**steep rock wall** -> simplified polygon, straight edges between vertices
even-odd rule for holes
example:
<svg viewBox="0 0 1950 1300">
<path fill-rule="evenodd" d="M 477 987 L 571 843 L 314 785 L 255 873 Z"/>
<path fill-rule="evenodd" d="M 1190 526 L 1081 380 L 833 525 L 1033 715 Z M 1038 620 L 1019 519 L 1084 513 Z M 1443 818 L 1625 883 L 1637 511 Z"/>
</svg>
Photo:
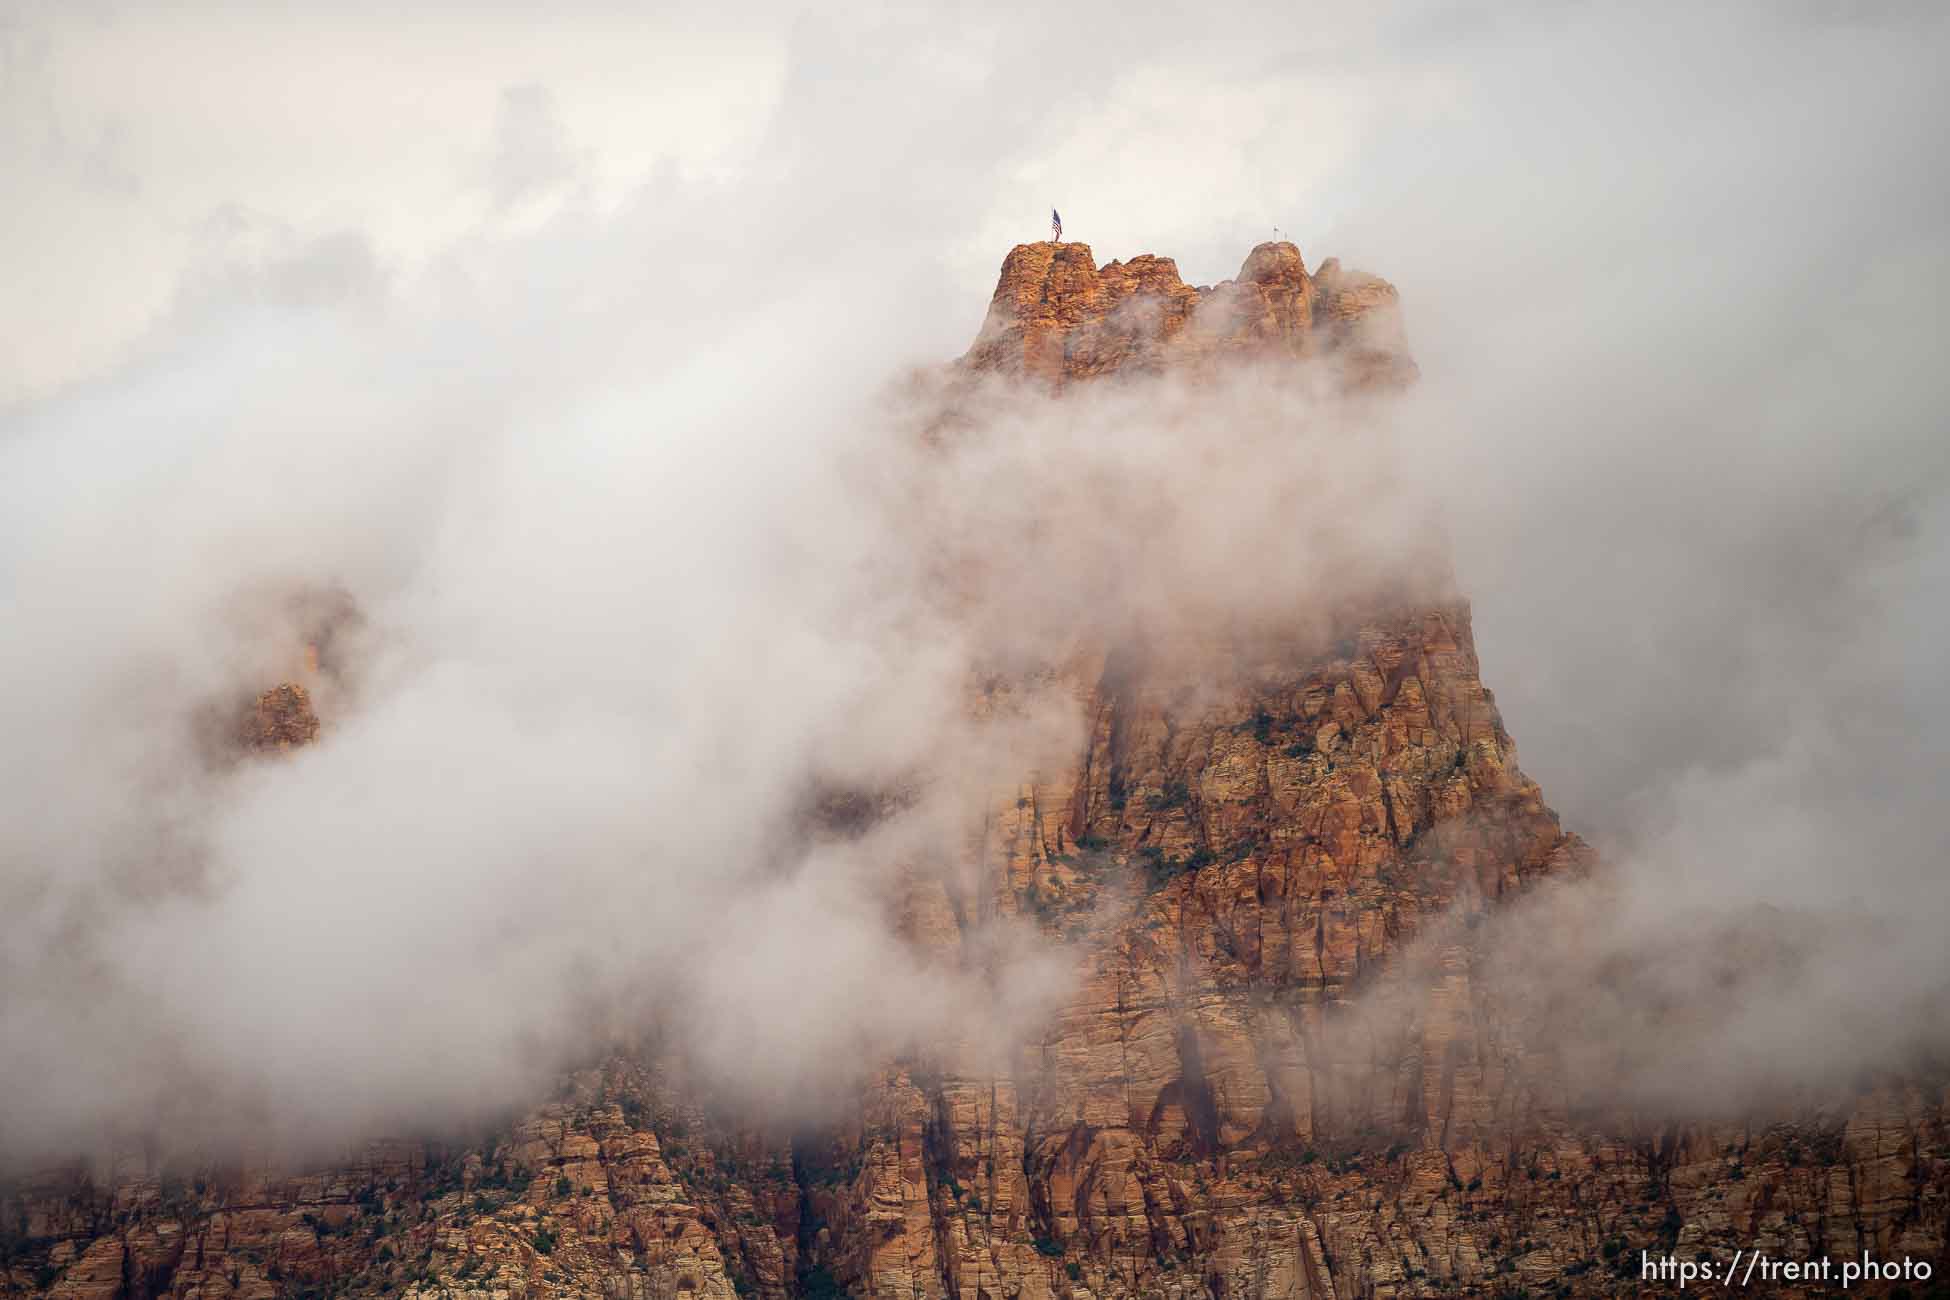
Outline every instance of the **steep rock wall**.
<svg viewBox="0 0 1950 1300">
<path fill-rule="evenodd" d="M 653 1044 L 572 1075 L 558 1097 L 466 1144 L 385 1143 L 300 1176 L 246 1160 L 193 1172 L 167 1168 L 140 1146 L 14 1184 L 0 1198 L 0 1292 L 106 1300 L 313 1295 L 707 1297 L 1199 1298 L 1639 1294 L 1638 1253 L 1908 1254 L 1942 1260 L 1950 1191 L 1943 1083 L 1878 1078 L 1799 1113 L 1732 1125 L 1676 1124 L 1581 1108 L 1523 1006 L 1486 980 L 1483 915 L 1539 884 L 1601 870 L 1524 774 L 1478 665 L 1468 606 L 1453 598 L 1372 604 L 1336 613 L 1330 634 L 1269 624 L 1170 644 L 1098 646 L 1055 671 L 1089 723 L 1075 760 L 1000 792 L 952 871 L 913 870 L 901 908 L 911 935 L 943 961 L 971 960 L 962 937 L 986 918 L 1013 914 L 1071 953 L 1083 974 L 1050 1022 L 1000 1060 L 947 1025 L 925 1052 L 875 1070 L 850 1119 L 817 1133 L 785 1133 L 713 1108 L 678 1060 Z M 1225 285 L 1189 288 L 1162 257 L 1097 267 L 1085 245 L 1026 244 L 1011 252 L 966 369 L 1062 386 L 1126 369 L 1220 374 L 1223 364 L 1325 364 L 1350 386 L 1381 389 L 1412 377 L 1394 288 L 1329 261 L 1309 274 L 1292 244 L 1262 244 Z M 309 697 L 293 685 L 260 696 L 243 727 L 245 745 L 268 756 L 319 734 Z M 834 826 L 870 825 L 877 805 L 855 799 Z"/>
</svg>

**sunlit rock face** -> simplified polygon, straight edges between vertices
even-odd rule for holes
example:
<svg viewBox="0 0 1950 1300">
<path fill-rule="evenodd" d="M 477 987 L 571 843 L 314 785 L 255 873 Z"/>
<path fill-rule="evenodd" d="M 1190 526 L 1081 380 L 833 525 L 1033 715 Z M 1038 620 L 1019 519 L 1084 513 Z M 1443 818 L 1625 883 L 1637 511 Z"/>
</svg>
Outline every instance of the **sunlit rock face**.
<svg viewBox="0 0 1950 1300">
<path fill-rule="evenodd" d="M 1054 1014 L 1000 1054 L 949 1019 L 914 1053 L 876 1063 L 844 1118 L 799 1131 L 721 1103 L 674 1052 L 647 1047 L 574 1072 L 553 1099 L 465 1143 L 378 1143 L 322 1170 L 235 1157 L 201 1167 L 140 1143 L 14 1183 L 0 1202 L 0 1293 L 97 1298 L 326 1295 L 695 1297 L 1217 1298 L 1640 1294 L 1639 1253 L 1905 1254 L 1942 1259 L 1950 1181 L 1942 1086 L 1880 1077 L 1794 1113 L 1686 1124 L 1592 1105 L 1576 1092 L 1533 1013 L 1540 992 L 1497 985 L 1488 919 L 1545 883 L 1603 872 L 1524 773 L 1479 665 L 1467 602 L 1397 590 L 1249 628 L 1189 628 L 1140 643 L 1092 644 L 1047 671 L 1085 721 L 1070 760 L 992 791 L 979 835 L 953 851 L 952 869 L 902 872 L 901 931 L 941 962 L 982 961 L 970 938 L 985 922 L 1012 917 L 1079 972 Z M 1098 268 L 1087 245 L 1039 243 L 1013 249 L 961 373 L 1059 390 L 1124 372 L 1224 381 L 1229 365 L 1318 367 L 1342 387 L 1381 394 L 1414 378 L 1395 288 L 1328 259 L 1309 274 L 1294 244 L 1260 244 L 1230 282 L 1187 287 L 1170 259 L 1144 255 Z M 321 724 L 303 685 L 266 688 L 241 727 L 248 749 L 277 752 L 317 743 Z M 899 792 L 844 792 L 815 799 L 808 834 L 857 835 L 903 803 Z M 970 710 L 1007 708 L 1008 682 L 971 689 Z"/>
</svg>

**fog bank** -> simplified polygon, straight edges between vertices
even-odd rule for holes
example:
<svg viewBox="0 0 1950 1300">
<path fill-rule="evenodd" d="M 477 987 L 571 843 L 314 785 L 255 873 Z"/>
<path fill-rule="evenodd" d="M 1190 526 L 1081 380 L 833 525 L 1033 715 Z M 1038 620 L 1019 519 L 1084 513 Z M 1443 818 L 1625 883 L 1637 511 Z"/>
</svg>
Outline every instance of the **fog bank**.
<svg viewBox="0 0 1950 1300">
<path fill-rule="evenodd" d="M 1729 1091 L 1902 1061 L 1940 1037 L 1946 983 L 1941 638 L 1950 560 L 1941 366 L 1950 206 L 1936 104 L 1945 20 L 1925 7 L 1733 6 L 1710 14 L 1403 5 L 1294 16 L 1246 7 L 1191 20 L 1103 6 L 833 17 L 777 8 L 713 26 L 570 9 L 542 39 L 492 4 L 403 25 L 355 7 L 275 18 L 214 5 L 180 14 L 184 39 L 134 10 L 16 11 L 4 28 L 10 279 L 0 460 L 0 1095 L 0 1154 L 38 1156 L 220 1102 L 279 1131 L 332 1139 L 465 1116 L 530 1094 L 602 1029 L 659 1025 L 743 1078 L 755 1105 L 816 1094 L 952 1019 L 998 1050 L 1063 992 L 1064 964 L 998 922 L 947 964 L 915 950 L 887 909 L 889 885 L 963 834 L 984 793 L 1072 750 L 1077 720 L 1057 697 L 979 724 L 964 706 L 971 672 L 1061 654 L 1080 632 L 1142 617 L 1221 618 L 1330 603 L 1439 541 L 1475 607 L 1483 664 L 1529 772 L 1617 871 L 1590 942 L 1531 976 L 1545 982 L 1676 944 L 1656 992 L 1684 999 L 1738 922 L 1788 945 L 1793 978 L 1742 981 L 1627 1084 L 1653 1100 L 1720 1034 Z M 945 457 L 920 443 L 909 370 L 967 345 L 1009 245 L 1040 237 L 1052 202 L 1101 260 L 1154 250 L 1210 283 L 1274 229 L 1400 285 L 1423 382 L 1391 412 L 1349 411 L 1305 383 L 1097 394 L 1060 407 L 989 394 L 978 439 Z M 273 763 L 210 764 L 199 727 L 238 698 L 293 671 L 320 603 L 354 607 L 320 681 L 321 742 Z M 808 794 L 826 786 L 911 791 L 905 811 L 861 841 L 805 833 Z"/>
</svg>

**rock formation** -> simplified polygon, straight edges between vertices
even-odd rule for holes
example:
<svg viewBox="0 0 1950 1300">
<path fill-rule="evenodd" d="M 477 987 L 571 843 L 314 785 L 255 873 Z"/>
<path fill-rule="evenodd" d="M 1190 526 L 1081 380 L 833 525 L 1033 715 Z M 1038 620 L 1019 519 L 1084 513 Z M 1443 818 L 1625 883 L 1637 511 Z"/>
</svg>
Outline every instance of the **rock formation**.
<svg viewBox="0 0 1950 1300">
<path fill-rule="evenodd" d="M 1514 1007 L 1482 981 L 1482 916 L 1541 881 L 1600 870 L 1525 775 L 1478 665 L 1469 607 L 1455 600 L 1381 601 L 1346 613 L 1332 637 L 1092 648 L 1061 671 L 1090 725 L 1075 762 L 998 792 L 973 855 L 978 889 L 917 875 L 904 909 L 912 931 L 951 960 L 966 924 L 1013 913 L 1077 955 L 1086 974 L 1051 1021 L 999 1065 L 946 1027 L 929 1051 L 878 1069 L 846 1124 L 790 1135 L 714 1109 L 677 1062 L 652 1050 L 575 1072 L 556 1099 L 469 1145 L 381 1144 L 326 1172 L 162 1169 L 131 1153 L 103 1174 L 44 1174 L 0 1198 L 0 1294 L 49 1293 L 78 1300 L 306 1295 L 918 1298 L 1257 1300 L 1367 1296 L 1640 1295 L 1639 1253 L 1908 1254 L 1942 1261 L 1950 1178 L 1944 1092 L 1915 1080 L 1875 1080 L 1809 1114 L 1736 1125 L 1654 1123 L 1580 1110 Z M 1393 287 L 1328 261 L 1310 275 L 1293 244 L 1261 244 L 1231 282 L 1195 289 L 1156 256 L 1097 267 L 1085 245 L 1038 243 L 1013 250 L 964 368 L 1061 386 L 1122 370 L 1320 363 L 1353 387 L 1382 388 L 1412 376 Z M 318 728 L 301 688 L 280 686 L 259 700 L 247 737 L 257 747 L 307 743 Z M 820 806 L 836 833 L 880 815 L 874 798 L 833 796 Z"/>
<path fill-rule="evenodd" d="M 1219 362 L 1335 357 L 1347 366 L 1354 383 L 1378 386 L 1413 377 L 1394 287 L 1375 276 L 1343 272 L 1332 258 L 1309 276 L 1296 245 L 1277 241 L 1254 248 L 1235 279 L 1210 287 L 1185 286 L 1172 259 L 1145 255 L 1097 268 L 1087 244 L 1019 244 L 1006 259 L 984 325 L 963 363 L 980 370 L 1033 376 L 1061 383 L 1125 369 L 1200 372 Z"/>
<path fill-rule="evenodd" d="M 307 744 L 317 738 L 319 723 L 309 693 L 301 683 L 287 682 L 275 686 L 259 695 L 246 713 L 240 728 L 241 743 L 249 751 L 280 751 Z"/>
</svg>

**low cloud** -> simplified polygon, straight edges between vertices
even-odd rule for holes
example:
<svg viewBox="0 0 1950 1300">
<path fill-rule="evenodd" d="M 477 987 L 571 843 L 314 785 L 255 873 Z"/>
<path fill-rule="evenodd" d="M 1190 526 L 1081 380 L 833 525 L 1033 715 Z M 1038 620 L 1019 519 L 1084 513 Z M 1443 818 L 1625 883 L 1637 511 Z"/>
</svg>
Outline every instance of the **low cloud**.
<svg viewBox="0 0 1950 1300">
<path fill-rule="evenodd" d="M 921 434 L 947 398 L 909 368 L 953 354 L 977 324 L 1007 238 L 1035 237 L 1050 195 L 1014 195 L 1010 180 L 1050 155 L 1073 159 L 1063 210 L 1118 191 L 1104 177 L 1183 164 L 1139 113 L 1104 122 L 1123 57 L 1059 58 L 1102 13 L 1064 16 L 1016 62 L 1003 15 L 938 27 L 783 20 L 751 39 L 789 50 L 769 128 L 717 168 L 657 166 L 614 210 L 566 203 L 515 229 L 489 211 L 417 262 L 380 240 L 253 215 L 225 248 L 178 267 L 160 321 L 112 367 L 69 375 L 9 408 L 0 432 L 0 1152 L 16 1158 L 212 1111 L 335 1141 L 518 1101 L 597 1037 L 652 1026 L 675 1033 L 748 1100 L 832 1093 L 860 1061 L 929 1037 L 947 1020 L 999 1045 L 1061 995 L 1066 967 L 1004 921 L 973 924 L 947 959 L 913 941 L 896 904 L 907 883 L 956 860 L 984 799 L 1065 758 L 1078 736 L 1059 691 L 979 721 L 966 706 L 980 673 L 1055 662 L 1085 639 L 1128 629 L 1310 615 L 1392 583 L 1456 583 L 1475 598 L 1482 654 L 1528 770 L 1610 862 L 1602 891 L 1554 895 L 1504 920 L 1521 988 L 1596 988 L 1564 1016 L 1571 1056 L 1677 1007 L 1621 1095 L 1675 1104 L 1674 1079 L 1702 1079 L 1716 1099 L 1834 1081 L 1942 1045 L 1943 152 L 1927 121 L 1944 26 L 1925 15 L 1701 17 L 1679 36 L 1588 13 L 1479 24 L 1460 10 L 1324 19 L 1314 32 L 1245 13 L 1185 47 L 1103 36 L 1142 65 L 1133 75 L 1217 87 L 1250 65 L 1267 85 L 1331 76 L 1310 128 L 1336 199 L 1316 249 L 1290 210 L 1301 195 L 1236 185 L 1102 225 L 1135 223 L 1196 280 L 1228 275 L 1267 220 L 1301 229 L 1310 264 L 1323 251 L 1386 273 L 1401 289 L 1424 380 L 1401 402 L 1348 405 L 1310 374 L 1077 392 L 954 391 L 968 436 L 932 445 Z M 202 721 L 291 672 L 324 616 L 338 630 L 317 684 L 319 744 L 269 762 L 212 763 Z M 557 184 L 579 146 L 549 104 L 481 104 L 482 132 L 518 153 L 503 197 Z M 898 812 L 863 836 L 817 831 L 821 790 L 900 791 Z M 1280 175 L 1283 135 L 1220 142 L 1248 176 Z"/>
</svg>

